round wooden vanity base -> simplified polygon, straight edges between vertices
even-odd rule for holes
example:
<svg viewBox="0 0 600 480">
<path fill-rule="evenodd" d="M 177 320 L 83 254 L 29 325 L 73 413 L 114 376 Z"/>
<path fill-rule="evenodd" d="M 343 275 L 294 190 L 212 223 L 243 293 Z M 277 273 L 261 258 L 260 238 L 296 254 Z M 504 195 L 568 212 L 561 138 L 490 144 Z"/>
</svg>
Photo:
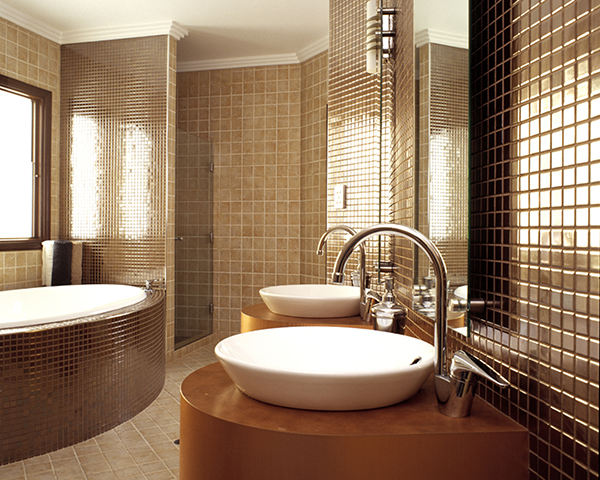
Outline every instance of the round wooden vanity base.
<svg viewBox="0 0 600 480">
<path fill-rule="evenodd" d="M 183 381 L 181 391 L 180 480 L 399 480 L 451 479 L 522 480 L 527 479 L 528 433 L 525 429 L 476 397 L 471 417 L 459 419 L 448 418 L 438 413 L 431 378 L 415 397 L 401 404 L 375 410 L 342 412 L 305 411 L 268 405 L 245 396 L 237 389 L 219 364 L 215 363 L 194 372 Z"/>
<path fill-rule="evenodd" d="M 241 312 L 241 333 L 268 328 L 299 326 L 334 326 L 364 328 L 373 328 L 370 323 L 362 321 L 361 316 L 329 318 L 313 318 L 295 317 L 279 315 L 270 311 L 266 305 L 263 303 L 244 307 Z"/>
</svg>

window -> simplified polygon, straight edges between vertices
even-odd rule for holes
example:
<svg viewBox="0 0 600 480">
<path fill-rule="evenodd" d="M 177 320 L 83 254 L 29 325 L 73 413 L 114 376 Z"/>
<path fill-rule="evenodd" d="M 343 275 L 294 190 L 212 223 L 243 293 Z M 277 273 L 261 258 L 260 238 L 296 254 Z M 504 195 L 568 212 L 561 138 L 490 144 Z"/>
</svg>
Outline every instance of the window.
<svg viewBox="0 0 600 480">
<path fill-rule="evenodd" d="M 50 225 L 51 119 L 52 93 L 8 77 L 0 75 L 0 250 L 24 250 L 41 248 L 41 242 L 49 237 Z"/>
</svg>

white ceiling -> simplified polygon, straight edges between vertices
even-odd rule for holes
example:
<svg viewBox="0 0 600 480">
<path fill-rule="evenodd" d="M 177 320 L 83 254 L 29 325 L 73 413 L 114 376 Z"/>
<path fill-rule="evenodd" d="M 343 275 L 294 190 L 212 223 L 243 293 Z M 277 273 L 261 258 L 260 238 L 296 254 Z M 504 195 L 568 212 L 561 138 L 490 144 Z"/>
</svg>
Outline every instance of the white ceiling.
<svg viewBox="0 0 600 480">
<path fill-rule="evenodd" d="M 33 30 L 60 43 L 72 43 L 67 40 L 88 41 L 99 38 L 98 33 L 102 32 L 114 38 L 124 38 L 123 32 L 132 31 L 147 26 L 176 22 L 183 33 L 188 32 L 178 43 L 178 59 L 180 64 L 213 67 L 225 66 L 229 64 L 242 66 L 253 64 L 292 63 L 305 52 L 318 53 L 327 49 L 329 1 L 325 0 L 92 0 L 0 0 L 0 16 Z"/>
</svg>

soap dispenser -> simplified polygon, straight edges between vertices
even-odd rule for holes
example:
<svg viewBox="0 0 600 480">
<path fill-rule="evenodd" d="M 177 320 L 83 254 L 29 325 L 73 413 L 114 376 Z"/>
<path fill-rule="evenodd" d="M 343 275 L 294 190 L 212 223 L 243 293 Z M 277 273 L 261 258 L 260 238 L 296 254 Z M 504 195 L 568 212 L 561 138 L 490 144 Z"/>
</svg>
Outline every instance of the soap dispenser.
<svg viewBox="0 0 600 480">
<path fill-rule="evenodd" d="M 407 313 L 406 309 L 398 303 L 393 292 L 394 284 L 393 277 L 389 276 L 384 279 L 385 287 L 385 293 L 381 302 L 372 307 L 372 316 L 374 329 L 393 333 L 404 334 L 405 327 L 406 323 Z"/>
</svg>

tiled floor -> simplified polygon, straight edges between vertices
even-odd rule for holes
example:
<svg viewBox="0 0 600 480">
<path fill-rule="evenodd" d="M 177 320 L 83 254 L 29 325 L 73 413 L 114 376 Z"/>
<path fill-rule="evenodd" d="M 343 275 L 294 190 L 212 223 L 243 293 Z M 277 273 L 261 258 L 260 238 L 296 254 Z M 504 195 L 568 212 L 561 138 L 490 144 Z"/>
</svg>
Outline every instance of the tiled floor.
<svg viewBox="0 0 600 480">
<path fill-rule="evenodd" d="M 168 363 L 165 387 L 157 399 L 146 409 L 134 418 L 112 430 L 79 444 L 54 452 L 0 467 L 0 479 L 5 480 L 157 480 L 179 479 L 179 448 L 173 441 L 179 438 L 179 388 L 181 383 L 188 374 L 215 361 L 213 346 L 200 349 L 180 359 Z"/>
</svg>

